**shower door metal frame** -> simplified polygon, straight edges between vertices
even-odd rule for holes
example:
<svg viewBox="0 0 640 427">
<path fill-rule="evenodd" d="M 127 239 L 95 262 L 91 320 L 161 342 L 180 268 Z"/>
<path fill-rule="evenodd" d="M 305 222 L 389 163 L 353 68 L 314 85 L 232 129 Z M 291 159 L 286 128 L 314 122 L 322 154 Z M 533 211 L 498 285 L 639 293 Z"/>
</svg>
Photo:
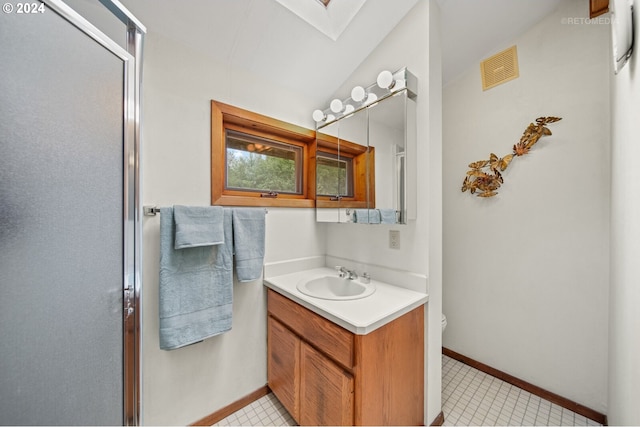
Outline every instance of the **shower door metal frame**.
<svg viewBox="0 0 640 427">
<path fill-rule="evenodd" d="M 117 18 L 127 27 L 127 43 L 126 50 L 111 39 L 61 0 L 39 0 L 52 10 L 123 61 L 123 151 L 124 155 L 123 200 L 123 298 L 123 392 L 124 404 L 123 417 L 124 425 L 141 425 L 141 286 L 142 280 L 141 267 L 142 251 L 141 247 L 142 235 L 140 200 L 140 148 L 141 126 L 140 120 L 142 61 L 143 42 L 146 29 L 118 0 L 98 0 Z"/>
</svg>

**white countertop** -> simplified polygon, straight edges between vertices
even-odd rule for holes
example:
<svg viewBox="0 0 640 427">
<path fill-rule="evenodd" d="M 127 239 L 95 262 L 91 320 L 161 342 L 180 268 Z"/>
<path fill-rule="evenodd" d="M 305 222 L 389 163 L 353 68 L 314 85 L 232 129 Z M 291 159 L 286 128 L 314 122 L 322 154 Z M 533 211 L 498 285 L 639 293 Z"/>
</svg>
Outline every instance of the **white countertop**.
<svg viewBox="0 0 640 427">
<path fill-rule="evenodd" d="M 309 277 L 323 275 L 338 275 L 334 269 L 324 267 L 306 270 L 278 276 L 270 277 L 264 279 L 265 286 L 279 293 L 321 316 L 358 335 L 365 335 L 418 307 L 428 302 L 428 295 L 371 279 L 371 284 L 376 285 L 376 291 L 370 296 L 361 299 L 345 300 L 329 300 L 312 297 L 301 293 L 296 287 L 299 281 Z"/>
</svg>

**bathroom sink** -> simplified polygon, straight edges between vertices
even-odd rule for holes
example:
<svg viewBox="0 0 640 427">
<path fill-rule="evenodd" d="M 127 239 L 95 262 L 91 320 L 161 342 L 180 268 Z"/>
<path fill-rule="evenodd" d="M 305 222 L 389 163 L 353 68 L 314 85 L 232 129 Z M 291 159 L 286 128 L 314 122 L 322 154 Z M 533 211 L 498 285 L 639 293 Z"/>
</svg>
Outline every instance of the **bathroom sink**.
<svg viewBox="0 0 640 427">
<path fill-rule="evenodd" d="M 309 296 L 322 299 L 333 300 L 350 300 L 364 298 L 372 295 L 375 291 L 375 285 L 363 283 L 357 280 L 352 280 L 331 275 L 324 275 L 302 280 L 297 284 L 297 289 L 302 293 Z"/>
</svg>

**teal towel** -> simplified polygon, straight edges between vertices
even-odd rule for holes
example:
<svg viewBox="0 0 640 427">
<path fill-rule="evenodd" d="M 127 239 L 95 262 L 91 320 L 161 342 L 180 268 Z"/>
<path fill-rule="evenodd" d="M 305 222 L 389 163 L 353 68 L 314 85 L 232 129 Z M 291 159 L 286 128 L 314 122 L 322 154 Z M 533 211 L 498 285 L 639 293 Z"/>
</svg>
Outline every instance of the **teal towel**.
<svg viewBox="0 0 640 427">
<path fill-rule="evenodd" d="M 160 229 L 160 282 L 159 286 L 160 348 L 166 350 L 176 349 L 231 330 L 232 317 L 233 282 L 232 213 L 230 209 L 223 209 L 224 244 L 174 250 L 175 228 L 173 208 L 161 208 Z"/>
<path fill-rule="evenodd" d="M 236 271 L 238 281 L 242 282 L 246 282 L 259 279 L 262 273 L 265 247 L 265 209 L 261 208 L 233 208 L 233 226 L 234 244 Z"/>
<path fill-rule="evenodd" d="M 223 207 L 217 206 L 193 207 L 176 205 L 174 208 L 174 218 L 176 227 L 175 238 L 175 249 L 191 248 L 193 247 L 217 245 L 225 242 L 224 237 L 223 216 L 224 218 Z"/>
<path fill-rule="evenodd" d="M 376 209 L 355 209 L 353 215 L 353 223 L 362 223 L 379 224 L 381 221 L 380 212 Z"/>
<path fill-rule="evenodd" d="M 393 224 L 397 223 L 396 210 L 394 209 L 379 209 L 382 224 Z"/>
</svg>

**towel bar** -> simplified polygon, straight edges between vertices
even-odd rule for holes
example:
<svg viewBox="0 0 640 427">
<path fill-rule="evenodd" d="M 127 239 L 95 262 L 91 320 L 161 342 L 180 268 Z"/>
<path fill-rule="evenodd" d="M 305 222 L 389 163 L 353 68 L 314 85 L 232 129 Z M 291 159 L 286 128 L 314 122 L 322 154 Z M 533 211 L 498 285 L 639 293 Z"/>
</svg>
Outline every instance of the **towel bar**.
<svg viewBox="0 0 640 427">
<path fill-rule="evenodd" d="M 144 216 L 155 216 L 160 213 L 160 208 L 154 205 L 153 206 L 149 205 L 145 205 L 144 207 L 143 205 L 143 212 Z M 269 213 L 267 209 L 265 209 L 265 213 Z"/>
<path fill-rule="evenodd" d="M 159 213 L 160 213 L 160 208 L 159 208 L 155 206 L 143 206 L 143 214 L 146 216 L 154 216 Z"/>
</svg>

